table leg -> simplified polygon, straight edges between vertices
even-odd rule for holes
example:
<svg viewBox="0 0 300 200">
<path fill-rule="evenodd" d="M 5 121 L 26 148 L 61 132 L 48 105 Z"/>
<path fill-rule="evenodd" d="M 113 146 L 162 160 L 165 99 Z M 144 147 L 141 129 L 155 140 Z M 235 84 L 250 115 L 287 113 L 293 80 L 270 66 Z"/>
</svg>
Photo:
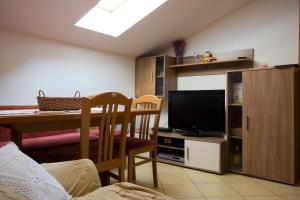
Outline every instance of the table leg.
<svg viewBox="0 0 300 200">
<path fill-rule="evenodd" d="M 13 128 L 11 130 L 11 141 L 15 143 L 21 150 L 22 148 L 22 132 L 20 132 L 17 130 Z"/>
</svg>

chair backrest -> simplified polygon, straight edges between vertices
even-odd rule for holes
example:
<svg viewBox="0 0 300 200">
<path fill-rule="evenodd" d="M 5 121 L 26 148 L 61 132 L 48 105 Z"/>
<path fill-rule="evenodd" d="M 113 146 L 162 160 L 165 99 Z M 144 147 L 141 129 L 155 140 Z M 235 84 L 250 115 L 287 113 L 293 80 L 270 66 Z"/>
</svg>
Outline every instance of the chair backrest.
<svg viewBox="0 0 300 200">
<path fill-rule="evenodd" d="M 137 98 L 133 99 L 132 106 L 133 108 L 138 109 L 156 109 L 160 111 L 158 112 L 160 113 L 152 115 L 154 116 L 153 127 L 150 127 L 151 119 L 151 114 L 143 115 L 140 118 L 139 124 L 140 123 L 139 127 L 138 136 L 141 139 L 150 139 L 156 141 L 157 139 L 157 135 L 159 123 L 163 100 L 162 98 L 159 98 L 153 95 L 144 95 Z M 152 136 L 150 138 L 149 133 L 149 128 L 153 128 Z"/>
<path fill-rule="evenodd" d="M 95 124 L 92 125 L 99 127 L 98 159 L 98 161 L 96 164 L 112 161 L 115 159 L 125 159 L 125 150 L 126 136 L 130 114 L 132 100 L 119 93 L 113 92 L 109 92 L 90 97 L 84 97 L 82 103 L 81 126 L 81 158 L 88 158 L 89 154 L 89 134 L 92 120 Z M 113 157 L 114 151 L 113 147 L 115 138 L 114 133 L 115 127 L 117 124 L 121 124 L 121 133 L 118 137 L 119 143 L 119 151 L 117 157 Z M 100 115 L 100 120 L 97 120 L 97 118 L 93 118 L 91 108 L 95 107 L 102 107 L 102 111 Z M 102 166 L 106 166 L 105 164 Z"/>
</svg>

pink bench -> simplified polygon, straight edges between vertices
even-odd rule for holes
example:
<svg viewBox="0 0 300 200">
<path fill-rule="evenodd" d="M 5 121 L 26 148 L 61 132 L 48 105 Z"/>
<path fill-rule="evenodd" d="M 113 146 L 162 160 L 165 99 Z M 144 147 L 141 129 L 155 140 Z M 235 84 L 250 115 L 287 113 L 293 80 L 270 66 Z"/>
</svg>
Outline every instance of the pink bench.
<svg viewBox="0 0 300 200">
<path fill-rule="evenodd" d="M 23 133 L 22 138 L 22 147 L 24 152 L 38 162 L 42 163 L 47 162 L 56 162 L 69 160 L 80 159 L 80 133 L 75 129 L 70 129 L 68 130 L 63 130 L 42 132 L 30 133 Z M 92 129 L 90 133 L 90 158 L 95 159 L 97 154 L 98 146 L 98 130 Z M 0 126 L 0 147 L 10 142 L 11 140 L 11 130 L 8 128 Z M 37 106 L 0 106 L 0 110 L 5 110 L 28 109 L 37 109 Z M 116 130 L 116 135 L 120 134 L 120 130 Z"/>
<path fill-rule="evenodd" d="M 80 150 L 80 133 L 73 129 L 68 130 L 64 130 L 44 132 L 30 133 L 23 133 L 22 141 L 22 145 L 23 151 L 31 157 L 39 162 L 57 162 L 67 160 L 72 160 L 80 158 L 79 154 Z M 0 127 L 0 147 L 10 142 L 11 140 L 11 130 L 4 127 Z M 97 131 L 91 131 L 90 137 L 91 145 L 91 158 L 94 154 L 96 155 L 97 144 L 98 135 Z"/>
</svg>

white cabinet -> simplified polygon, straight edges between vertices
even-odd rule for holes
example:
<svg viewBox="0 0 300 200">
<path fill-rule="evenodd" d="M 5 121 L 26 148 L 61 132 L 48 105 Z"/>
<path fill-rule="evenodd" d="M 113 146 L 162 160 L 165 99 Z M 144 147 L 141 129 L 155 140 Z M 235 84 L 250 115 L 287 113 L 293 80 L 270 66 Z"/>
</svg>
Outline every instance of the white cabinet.
<svg viewBox="0 0 300 200">
<path fill-rule="evenodd" d="M 199 141 L 185 140 L 184 142 L 185 148 L 184 165 L 190 167 L 214 172 L 221 173 L 221 144 L 219 143 L 215 143 Z"/>
</svg>

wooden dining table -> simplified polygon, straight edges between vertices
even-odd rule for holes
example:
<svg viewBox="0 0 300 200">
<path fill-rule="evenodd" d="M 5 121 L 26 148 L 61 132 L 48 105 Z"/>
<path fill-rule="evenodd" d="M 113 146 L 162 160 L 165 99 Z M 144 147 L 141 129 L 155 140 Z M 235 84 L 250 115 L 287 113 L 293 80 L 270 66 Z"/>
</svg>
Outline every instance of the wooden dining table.
<svg viewBox="0 0 300 200">
<path fill-rule="evenodd" d="M 50 131 L 71 129 L 80 128 L 81 124 L 81 111 L 39 111 L 38 109 L 20 110 L 6 110 L 0 109 L 0 125 L 11 129 L 12 140 L 22 151 L 22 133 L 31 133 L 45 131 Z M 132 109 L 130 113 L 130 134 L 132 137 L 135 133 L 135 124 L 136 116 L 140 115 L 155 114 L 159 114 L 160 111 L 156 109 L 147 109 L 149 110 L 141 109 Z M 96 111 L 91 113 L 91 127 L 95 127 L 101 119 L 102 112 Z M 100 176 L 103 186 L 110 184 L 108 172 L 102 172 Z M 124 112 L 118 112 L 117 115 L 116 124 L 121 121 L 124 116 Z M 81 142 L 80 146 L 82 146 L 82 136 L 80 142 Z M 82 152 L 79 154 L 82 155 Z"/>
<path fill-rule="evenodd" d="M 80 128 L 81 124 L 81 111 L 40 111 L 37 109 L 30 109 L 28 110 L 0 110 L 0 125 L 11 129 L 12 141 L 18 146 L 22 149 L 22 133 L 31 133 L 45 131 L 50 131 L 71 129 Z M 140 115 L 153 114 L 158 114 L 160 110 L 154 109 L 147 109 L 149 110 L 141 109 L 132 109 L 130 115 L 130 130 L 131 134 L 134 134 L 135 128 L 135 122 L 136 116 Z M 91 115 L 91 127 L 96 126 L 101 118 L 101 111 L 94 111 Z M 124 112 L 118 112 L 116 122 L 121 121 L 122 117 L 124 116 Z"/>
</svg>

